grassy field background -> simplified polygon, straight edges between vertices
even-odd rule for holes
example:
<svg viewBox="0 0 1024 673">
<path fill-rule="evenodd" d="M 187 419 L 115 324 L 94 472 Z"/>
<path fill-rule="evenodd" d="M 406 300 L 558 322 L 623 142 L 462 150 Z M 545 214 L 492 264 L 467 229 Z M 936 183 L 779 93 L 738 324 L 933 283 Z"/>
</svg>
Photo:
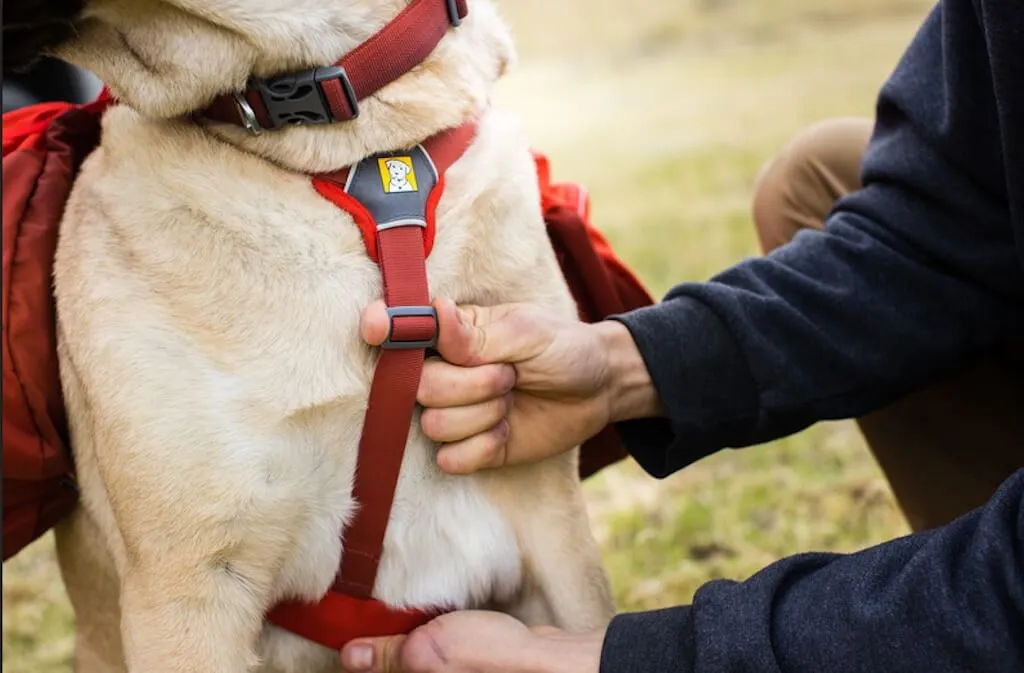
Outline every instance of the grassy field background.
<svg viewBox="0 0 1024 673">
<path fill-rule="evenodd" d="M 660 295 L 677 281 L 701 279 L 757 251 L 749 205 L 756 172 L 791 136 L 809 124 L 832 116 L 871 115 L 877 91 L 932 3 L 920 0 L 506 0 L 500 5 L 516 31 L 521 61 L 499 91 L 498 102 L 519 112 L 534 144 L 551 156 L 556 177 L 582 181 L 592 190 L 594 219 L 652 290 Z M 697 587 L 713 577 L 743 578 L 781 556 L 809 550 L 851 551 L 900 535 L 907 530 L 879 471 L 851 422 L 821 424 L 785 440 L 754 448 L 721 452 L 663 481 L 652 480 L 631 463 L 620 465 L 586 484 L 591 513 L 621 610 L 646 609 L 689 601 Z M 47 673 L 70 670 L 73 622 L 47 536 L 3 568 L 3 668 L 12 673 Z"/>
</svg>

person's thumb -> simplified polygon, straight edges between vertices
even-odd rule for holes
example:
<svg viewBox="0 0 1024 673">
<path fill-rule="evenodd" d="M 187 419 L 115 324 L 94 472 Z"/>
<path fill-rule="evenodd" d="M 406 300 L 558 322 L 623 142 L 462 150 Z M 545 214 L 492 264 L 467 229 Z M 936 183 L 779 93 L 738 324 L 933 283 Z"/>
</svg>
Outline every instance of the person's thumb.
<svg viewBox="0 0 1024 673">
<path fill-rule="evenodd" d="M 470 305 L 459 307 L 449 300 L 439 299 L 435 304 L 439 319 L 439 332 L 437 350 L 447 362 L 461 366 L 471 366 L 513 360 L 516 335 L 509 335 L 503 327 L 498 311 L 504 311 L 504 307 L 493 308 Z"/>
<path fill-rule="evenodd" d="M 364 309 L 360 324 L 360 334 L 364 341 L 372 346 L 379 346 L 386 340 L 390 332 L 390 325 L 385 302 L 377 299 Z"/>
<path fill-rule="evenodd" d="M 486 307 L 470 305 L 456 306 L 451 300 L 441 298 L 435 301 L 439 324 L 437 350 L 445 361 L 460 366 L 472 366 L 484 364 L 506 362 L 514 363 L 537 355 L 546 345 L 546 331 L 540 331 L 525 323 L 516 312 L 523 307 L 514 304 Z M 384 301 L 376 301 L 364 311 L 360 328 L 363 339 L 371 345 L 381 345 L 389 335 L 390 325 Z"/>
<path fill-rule="evenodd" d="M 402 648 L 407 636 L 395 636 L 355 640 L 345 645 L 341 651 L 342 670 L 346 673 L 402 673 L 400 658 Z"/>
</svg>

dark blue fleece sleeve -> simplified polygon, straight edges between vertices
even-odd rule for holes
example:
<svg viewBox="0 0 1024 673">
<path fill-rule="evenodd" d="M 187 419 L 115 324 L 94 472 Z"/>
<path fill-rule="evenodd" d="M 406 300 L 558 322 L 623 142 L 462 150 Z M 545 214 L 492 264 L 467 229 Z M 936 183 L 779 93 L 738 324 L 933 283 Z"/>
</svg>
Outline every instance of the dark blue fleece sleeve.
<svg viewBox="0 0 1024 673">
<path fill-rule="evenodd" d="M 605 637 L 600 673 L 1018 673 L 1024 670 L 1024 469 L 1006 481 L 988 504 L 943 528 L 902 538 L 851 555 L 803 554 L 779 561 L 743 582 L 713 581 L 697 591 L 692 605 L 651 612 L 619 615 L 613 620 Z"/>
<path fill-rule="evenodd" d="M 969 0 L 945 0 L 931 13 L 879 96 L 875 131 L 862 165 L 864 188 L 838 203 L 823 232 L 805 231 L 767 257 L 747 260 L 705 282 L 678 285 L 658 305 L 616 317 L 630 329 L 650 370 L 668 419 L 620 423 L 617 427 L 631 454 L 651 473 L 661 477 L 720 448 L 748 446 L 790 434 L 817 421 L 859 416 L 964 365 L 969 358 L 993 347 L 1021 326 L 1024 286 L 1013 229 L 1024 226 L 1020 199 L 1015 214 L 1010 197 L 1024 193 L 1024 184 L 1011 185 L 1007 157 L 1024 162 L 1011 144 L 1002 90 L 1019 95 L 1024 82 L 998 82 L 990 59 L 1012 57 L 1022 37 L 995 20 L 978 12 Z M 986 31 L 1003 31 L 1002 53 Z"/>
</svg>

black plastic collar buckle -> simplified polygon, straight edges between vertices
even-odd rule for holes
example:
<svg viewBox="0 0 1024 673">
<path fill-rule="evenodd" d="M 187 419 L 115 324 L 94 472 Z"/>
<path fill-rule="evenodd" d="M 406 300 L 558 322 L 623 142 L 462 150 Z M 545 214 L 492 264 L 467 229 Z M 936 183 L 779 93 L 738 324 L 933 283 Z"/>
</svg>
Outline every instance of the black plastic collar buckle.
<svg viewBox="0 0 1024 673">
<path fill-rule="evenodd" d="M 253 78 L 249 86 L 259 92 L 271 124 L 270 131 L 288 126 L 328 124 L 337 121 L 347 121 L 347 119 L 338 119 L 332 113 L 322 87 L 323 82 L 334 80 L 339 81 L 352 114 L 348 119 L 355 119 L 359 113 L 358 101 L 355 92 L 344 68 L 337 66 L 329 66 L 265 79 Z M 260 126 L 252 109 L 240 95 L 236 99 L 245 127 L 254 134 L 266 129 Z"/>
</svg>

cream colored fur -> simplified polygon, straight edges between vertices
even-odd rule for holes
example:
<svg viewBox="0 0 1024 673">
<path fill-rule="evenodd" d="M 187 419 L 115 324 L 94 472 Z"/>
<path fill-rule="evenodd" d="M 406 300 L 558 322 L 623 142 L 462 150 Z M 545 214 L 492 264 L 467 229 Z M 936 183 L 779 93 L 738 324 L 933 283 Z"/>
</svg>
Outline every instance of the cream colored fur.
<svg viewBox="0 0 1024 673">
<path fill-rule="evenodd" d="M 342 554 L 339 533 L 353 510 L 350 487 L 375 355 L 356 332 L 362 308 L 381 295 L 380 277 L 351 218 L 316 194 L 307 174 L 346 166 L 373 152 L 402 148 L 483 112 L 478 139 L 447 175 L 428 272 L 432 294 L 464 302 L 530 301 L 573 316 L 575 309 L 545 236 L 531 157 L 512 118 L 486 107 L 493 86 L 513 57 L 511 38 L 490 2 L 475 0 L 464 26 L 450 32 L 427 62 L 366 101 L 356 122 L 249 136 L 240 129 L 198 125 L 181 116 L 258 75 L 332 63 L 387 22 L 405 5 L 400 0 L 93 0 L 78 39 L 59 54 L 97 73 L 126 104 L 106 113 L 101 145 L 84 166 L 65 214 L 55 270 L 61 366 L 83 503 L 57 530 L 60 562 L 78 620 L 78 671 L 226 673 L 338 671 L 338 655 L 263 623 L 262 615 L 275 601 L 292 596 L 314 600 L 327 591 Z M 578 630 L 602 626 L 612 615 L 611 599 L 580 493 L 574 452 L 540 464 L 463 477 L 442 475 L 415 419 L 387 534 L 375 596 L 397 606 L 496 607 L 529 621 Z"/>
</svg>

